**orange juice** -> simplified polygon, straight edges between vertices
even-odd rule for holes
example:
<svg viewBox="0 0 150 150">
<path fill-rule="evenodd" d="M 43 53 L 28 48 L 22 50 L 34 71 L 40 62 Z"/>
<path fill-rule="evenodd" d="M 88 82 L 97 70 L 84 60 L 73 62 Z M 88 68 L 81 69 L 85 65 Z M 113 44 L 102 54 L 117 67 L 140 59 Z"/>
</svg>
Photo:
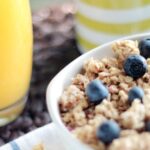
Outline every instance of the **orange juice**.
<svg viewBox="0 0 150 150">
<path fill-rule="evenodd" d="M 0 111 L 3 109 L 10 106 L 14 104 L 25 96 L 27 92 L 29 85 L 31 75 L 32 61 L 32 27 L 30 9 L 28 0 L 0 0 Z M 1 111 L 0 113 L 0 117 L 1 115 Z"/>
</svg>

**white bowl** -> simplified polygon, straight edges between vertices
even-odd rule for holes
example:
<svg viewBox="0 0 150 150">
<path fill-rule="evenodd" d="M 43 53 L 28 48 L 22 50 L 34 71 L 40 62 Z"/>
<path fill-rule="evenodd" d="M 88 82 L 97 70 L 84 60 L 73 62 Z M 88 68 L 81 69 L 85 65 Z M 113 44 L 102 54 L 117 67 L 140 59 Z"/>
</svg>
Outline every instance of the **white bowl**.
<svg viewBox="0 0 150 150">
<path fill-rule="evenodd" d="M 112 54 L 111 46 L 114 41 L 108 43 L 96 48 L 89 52 L 84 54 L 76 59 L 67 66 L 55 76 L 48 86 L 47 91 L 47 96 L 46 94 L 47 100 L 47 106 L 53 122 L 53 126 L 55 126 L 54 131 L 55 129 L 56 134 L 57 134 L 61 144 L 63 145 L 65 150 L 91 150 L 93 149 L 89 147 L 81 142 L 77 139 L 72 136 L 72 135 L 67 129 L 63 123 L 61 119 L 59 111 L 58 102 L 62 93 L 63 92 L 65 87 L 71 83 L 71 79 L 78 73 L 79 73 L 82 67 L 83 67 L 83 63 L 88 59 L 92 57 L 94 58 L 98 58 L 100 59 L 104 57 L 109 56 L 113 57 L 113 52 Z M 118 40 L 124 40 L 128 39 L 135 40 L 140 40 L 146 38 L 150 38 L 150 33 L 146 33 L 148 34 L 140 34 L 127 37 Z"/>
</svg>

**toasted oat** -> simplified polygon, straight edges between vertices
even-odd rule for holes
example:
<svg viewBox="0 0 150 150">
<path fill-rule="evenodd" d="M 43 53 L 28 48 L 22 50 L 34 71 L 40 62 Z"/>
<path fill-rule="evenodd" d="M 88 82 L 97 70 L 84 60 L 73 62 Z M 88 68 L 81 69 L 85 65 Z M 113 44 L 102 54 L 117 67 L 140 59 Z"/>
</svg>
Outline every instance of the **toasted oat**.
<svg viewBox="0 0 150 150">
<path fill-rule="evenodd" d="M 85 99 L 84 94 L 84 92 L 82 91 L 74 85 L 70 85 L 64 92 L 61 97 L 60 105 L 62 110 L 65 111 L 66 111 L 71 108 L 73 108 L 81 101 Z"/>
<path fill-rule="evenodd" d="M 113 106 L 113 103 L 107 100 L 104 100 L 103 102 L 95 107 L 95 115 L 98 115 L 99 114 L 104 116 L 109 119 L 117 119 L 119 117 L 119 113 L 117 109 Z"/>
<path fill-rule="evenodd" d="M 143 133 L 141 134 L 135 134 L 125 137 L 114 140 L 112 144 L 110 146 L 108 150 L 149 150 L 150 148 L 150 134 L 148 133 Z"/>
<path fill-rule="evenodd" d="M 137 54 L 139 54 L 138 43 L 137 41 L 125 40 L 121 41 L 119 41 L 115 42 L 112 46 L 112 49 L 116 55 L 119 60 L 118 61 L 122 63 L 123 63 L 126 58 L 130 55 Z"/>
<path fill-rule="evenodd" d="M 144 105 L 139 101 L 141 100 L 136 99 L 138 100 L 134 100 L 131 107 L 126 111 L 120 115 L 120 123 L 124 128 L 129 129 L 138 129 L 136 130 L 140 129 L 144 127 L 145 111 Z"/>
<path fill-rule="evenodd" d="M 44 148 L 43 144 L 39 144 L 35 146 L 34 145 L 33 150 L 44 150 Z"/>
</svg>

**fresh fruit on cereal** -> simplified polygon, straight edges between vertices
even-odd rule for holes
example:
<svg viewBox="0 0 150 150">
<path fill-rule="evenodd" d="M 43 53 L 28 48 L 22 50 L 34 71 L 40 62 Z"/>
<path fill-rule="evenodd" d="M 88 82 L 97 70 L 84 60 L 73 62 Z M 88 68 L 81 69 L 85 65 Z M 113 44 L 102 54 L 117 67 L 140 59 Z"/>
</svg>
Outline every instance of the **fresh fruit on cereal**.
<svg viewBox="0 0 150 150">
<path fill-rule="evenodd" d="M 139 42 L 139 46 L 140 54 L 146 58 L 149 58 L 150 56 L 150 39 L 144 39 Z"/>
<path fill-rule="evenodd" d="M 123 67 L 124 67 L 124 70 L 126 74 L 134 78 L 135 79 L 137 79 L 143 76 L 147 71 L 148 66 L 146 60 L 143 56 L 137 55 L 132 55 L 130 56 L 126 59 Z"/>
<path fill-rule="evenodd" d="M 101 101 L 107 98 L 109 93 L 107 88 L 105 86 L 100 80 L 96 79 L 92 81 L 87 85 L 86 90 L 86 94 L 88 98 L 89 102 L 96 104 L 103 102 Z"/>
<path fill-rule="evenodd" d="M 97 138 L 104 143 L 107 144 L 111 143 L 112 141 L 120 136 L 120 130 L 121 130 L 118 124 L 114 121 L 110 120 L 111 121 L 107 121 L 103 123 L 103 124 L 98 127 L 97 134 Z"/>
<path fill-rule="evenodd" d="M 65 89 L 60 99 L 60 109 L 61 117 L 63 122 L 71 133 L 80 140 L 89 146 L 94 150 L 150 150 L 150 118 L 149 120 L 150 93 L 148 90 L 150 87 L 149 78 L 150 74 L 149 69 L 150 65 L 148 60 L 140 54 L 140 51 L 138 47 L 138 43 L 135 41 L 126 41 L 121 41 L 115 42 L 113 46 L 115 54 L 111 59 L 111 57 L 89 58 L 83 65 L 80 73 L 79 71 L 80 76 L 76 75 L 73 79 L 70 86 Z"/>
<path fill-rule="evenodd" d="M 144 92 L 142 88 L 136 86 L 131 89 L 130 90 L 128 94 L 128 99 L 130 103 L 134 101 L 132 100 L 138 99 L 142 101 L 142 100 L 144 96 Z"/>
</svg>

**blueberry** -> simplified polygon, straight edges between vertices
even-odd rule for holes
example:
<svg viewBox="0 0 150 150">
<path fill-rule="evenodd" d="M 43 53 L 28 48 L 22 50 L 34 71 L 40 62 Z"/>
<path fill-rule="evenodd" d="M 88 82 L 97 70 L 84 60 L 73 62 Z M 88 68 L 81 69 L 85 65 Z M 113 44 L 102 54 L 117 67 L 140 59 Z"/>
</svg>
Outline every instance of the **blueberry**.
<svg viewBox="0 0 150 150">
<path fill-rule="evenodd" d="M 114 139 L 118 138 L 120 134 L 120 128 L 118 124 L 114 121 L 109 121 L 105 122 L 101 125 L 98 127 L 97 133 L 96 135 L 99 140 L 106 144 L 107 144 L 111 143 Z"/>
<path fill-rule="evenodd" d="M 150 132 L 150 121 L 147 121 L 145 125 L 145 127 L 146 131 Z"/>
<path fill-rule="evenodd" d="M 140 54 L 146 58 L 150 57 L 150 39 L 144 39 L 140 41 L 139 44 Z"/>
<path fill-rule="evenodd" d="M 107 88 L 105 86 L 100 80 L 96 79 L 92 81 L 87 85 L 86 90 L 86 94 L 88 98 L 89 102 L 97 104 L 101 102 L 102 102 L 103 99 L 107 98 L 109 93 Z"/>
<path fill-rule="evenodd" d="M 150 121 L 147 121 L 145 124 L 145 130 L 149 132 L 150 132 Z"/>
<path fill-rule="evenodd" d="M 123 67 L 124 67 L 124 70 L 126 74 L 134 78 L 135 79 L 142 77 L 146 72 L 148 67 L 147 63 L 144 57 L 143 57 L 139 55 L 132 55 L 130 56 L 126 59 Z"/>
<path fill-rule="evenodd" d="M 131 89 L 130 90 L 128 94 L 128 99 L 130 103 L 135 99 L 138 99 L 142 101 L 142 100 L 144 96 L 144 92 L 142 88 L 136 86 Z"/>
</svg>

